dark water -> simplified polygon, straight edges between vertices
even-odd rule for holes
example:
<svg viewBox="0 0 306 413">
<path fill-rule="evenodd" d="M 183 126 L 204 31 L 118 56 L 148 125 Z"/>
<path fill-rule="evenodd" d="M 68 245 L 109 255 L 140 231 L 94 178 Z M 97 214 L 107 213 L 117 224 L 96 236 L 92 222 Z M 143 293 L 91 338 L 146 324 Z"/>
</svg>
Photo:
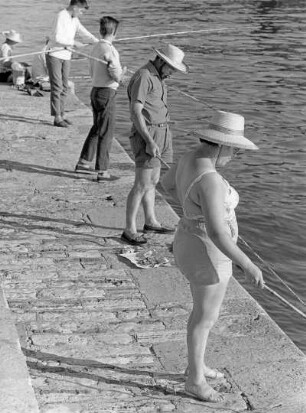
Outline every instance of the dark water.
<svg viewBox="0 0 306 413">
<path fill-rule="evenodd" d="M 246 133 L 261 149 L 255 153 L 246 153 L 238 157 L 223 173 L 240 193 L 241 202 L 237 211 L 241 235 L 252 247 L 301 298 L 306 302 L 306 219 L 306 170 L 305 113 L 306 86 L 305 73 L 306 65 L 304 56 L 306 51 L 305 18 L 305 0 L 196 0 L 186 1 L 155 0 L 154 5 L 152 1 L 122 0 L 107 3 L 100 0 L 92 1 L 89 10 L 82 18 L 84 25 L 98 36 L 98 18 L 103 15 L 111 15 L 122 21 L 118 38 L 192 30 L 231 28 L 223 31 L 116 42 L 123 64 L 134 70 L 154 56 L 151 47 L 161 47 L 164 42 L 171 42 L 184 50 L 191 70 L 190 75 L 176 75 L 168 84 L 199 99 L 202 103 L 190 99 L 174 90 L 169 90 L 169 101 L 172 120 L 176 122 L 173 127 L 175 158 L 194 145 L 196 140 L 187 131 L 206 125 L 213 108 L 240 113 L 246 117 Z M 59 8 L 66 5 L 65 1 L 29 0 L 0 0 L 0 31 L 15 28 L 24 35 L 25 41 L 15 52 L 37 51 L 42 46 L 44 37 L 49 31 L 52 18 Z M 258 292 L 247 286 L 248 290 L 300 348 L 306 353 L 306 320 L 267 292 Z M 130 127 L 126 93 L 122 87 L 118 95 L 117 137 L 128 151 L 128 134 Z M 264 271 L 268 285 L 305 313 L 306 309 L 270 271 Z M 89 103 L 90 82 L 86 79 L 75 79 L 77 93 L 84 102 Z M 88 74 L 86 61 L 74 60 L 71 76 L 83 76 Z"/>
</svg>

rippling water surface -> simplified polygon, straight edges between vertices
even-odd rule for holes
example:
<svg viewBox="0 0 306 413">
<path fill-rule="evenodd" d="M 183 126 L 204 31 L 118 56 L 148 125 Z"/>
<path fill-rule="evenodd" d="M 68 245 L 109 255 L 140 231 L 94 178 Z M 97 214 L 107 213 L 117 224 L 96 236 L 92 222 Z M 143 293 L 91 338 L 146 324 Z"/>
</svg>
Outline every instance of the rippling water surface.
<svg viewBox="0 0 306 413">
<path fill-rule="evenodd" d="M 172 89 L 169 93 L 169 101 L 172 120 L 176 122 L 173 127 L 175 158 L 195 144 L 195 139 L 187 134 L 190 130 L 206 125 L 213 108 L 240 113 L 246 117 L 246 134 L 258 144 L 260 151 L 241 155 L 223 173 L 240 193 L 241 201 L 238 210 L 238 217 L 241 235 L 252 247 L 301 298 L 306 302 L 306 219 L 306 145 L 305 102 L 306 96 L 305 65 L 305 0 L 192 0 L 188 2 L 181 0 L 155 0 L 154 4 L 147 0 L 118 0 L 114 3 L 91 0 L 90 8 L 82 18 L 84 25 L 98 36 L 98 18 L 103 15 L 111 15 L 122 21 L 117 39 L 128 37 L 193 30 L 230 29 L 204 33 L 116 42 L 123 64 L 133 71 L 153 56 L 152 47 L 161 47 L 164 42 L 170 42 L 184 49 L 191 70 L 189 75 L 177 75 L 167 83 L 196 98 L 202 102 L 195 101 Z M 62 1 L 32 0 L 0 0 L 0 31 L 14 28 L 23 34 L 25 42 L 17 48 L 19 53 L 39 50 L 43 46 L 44 37 L 49 31 L 54 14 L 67 3 Z M 267 292 L 258 292 L 249 287 L 245 286 L 280 326 L 302 350 L 306 353 L 306 320 Z M 130 126 L 126 90 L 120 89 L 118 97 L 117 136 L 124 147 L 129 151 L 128 136 Z M 270 271 L 264 271 L 268 285 L 305 313 L 306 309 Z M 90 84 L 88 79 L 75 79 L 77 93 L 85 103 L 89 103 Z M 74 60 L 71 76 L 80 77 L 88 74 L 86 61 Z"/>
</svg>

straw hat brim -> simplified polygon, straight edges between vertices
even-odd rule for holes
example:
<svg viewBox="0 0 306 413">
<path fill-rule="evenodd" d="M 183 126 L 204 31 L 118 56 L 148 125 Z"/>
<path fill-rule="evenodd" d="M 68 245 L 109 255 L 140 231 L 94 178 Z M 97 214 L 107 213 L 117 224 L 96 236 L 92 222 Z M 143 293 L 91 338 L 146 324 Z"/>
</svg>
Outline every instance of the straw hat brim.
<svg viewBox="0 0 306 413">
<path fill-rule="evenodd" d="M 187 65 L 186 64 L 182 62 L 178 64 L 175 63 L 171 60 L 165 55 L 157 49 L 153 48 L 154 50 L 160 58 L 161 58 L 170 66 L 176 70 L 180 71 L 184 73 L 188 73 L 189 69 Z"/>
<path fill-rule="evenodd" d="M 202 131 L 198 130 L 195 130 L 194 133 L 198 137 L 211 142 L 227 146 L 251 150 L 258 150 L 259 148 L 253 142 L 241 135 L 227 134 L 211 129 L 207 129 Z"/>
<path fill-rule="evenodd" d="M 3 36 L 4 35 L 6 39 L 13 41 L 17 43 L 21 43 L 22 41 L 21 36 L 17 33 L 12 35 L 12 34 L 9 33 L 11 32 L 3 32 Z"/>
</svg>

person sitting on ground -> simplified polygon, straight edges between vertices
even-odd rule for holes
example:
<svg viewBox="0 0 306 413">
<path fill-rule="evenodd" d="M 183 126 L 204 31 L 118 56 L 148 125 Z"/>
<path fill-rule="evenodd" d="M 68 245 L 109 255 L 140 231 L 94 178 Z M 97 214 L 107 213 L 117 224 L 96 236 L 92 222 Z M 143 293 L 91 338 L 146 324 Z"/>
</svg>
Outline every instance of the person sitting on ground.
<svg viewBox="0 0 306 413">
<path fill-rule="evenodd" d="M 14 30 L 10 30 L 2 33 L 5 37 L 5 40 L 1 47 L 0 56 L 0 82 L 12 82 L 13 78 L 12 73 L 13 72 L 12 67 L 13 60 L 11 59 L 12 51 L 17 44 L 22 42 L 21 35 Z"/>
<path fill-rule="evenodd" d="M 131 119 L 133 123 L 130 138 L 131 147 L 134 155 L 136 168 L 134 185 L 128 195 L 126 206 L 126 225 L 121 237 L 123 241 L 133 245 L 139 245 L 147 243 L 147 238 L 137 233 L 136 219 L 140 204 L 144 207 L 145 222 L 143 232 L 165 234 L 174 232 L 174 229 L 161 224 L 155 214 L 155 189 L 160 177 L 161 159 L 165 162 L 172 162 L 173 153 L 172 146 L 172 138 L 169 126 L 169 115 L 167 101 L 167 88 L 164 81 L 177 71 L 188 73 L 188 66 L 183 62 L 184 52 L 175 46 L 168 43 L 163 50 L 155 50 L 156 54 L 155 59 L 139 69 L 131 78 L 127 91 L 130 104 Z"/>
<path fill-rule="evenodd" d="M 70 64 L 72 52 L 70 48 L 78 48 L 86 45 L 74 39 L 77 33 L 88 43 L 94 43 L 99 41 L 96 37 L 89 32 L 80 22 L 78 17 L 82 14 L 84 10 L 89 8 L 86 0 L 70 0 L 69 6 L 58 13 L 55 19 L 50 37 L 49 47 L 53 50 L 46 55 L 46 59 L 51 87 L 50 99 L 51 109 L 51 116 L 54 116 L 54 126 L 59 127 L 67 127 L 71 124 L 70 120 L 65 117 L 65 104 L 68 88 L 68 81 L 70 70 Z"/>
<path fill-rule="evenodd" d="M 216 169 L 224 167 L 240 149 L 256 150 L 257 146 L 244 136 L 244 119 L 241 115 L 219 111 L 214 116 L 207 130 L 196 131 L 196 135 L 200 137 L 200 144 L 193 150 L 186 153 L 164 176 L 161 183 L 163 187 L 182 207 L 183 215 L 179 222 L 173 245 L 173 252 L 177 266 L 189 282 L 193 301 L 193 308 L 187 326 L 188 366 L 186 372 L 187 378 L 185 386 L 187 393 L 201 400 L 211 402 L 219 402 L 224 398 L 208 384 L 206 378 L 223 378 L 223 374 L 207 366 L 204 359 L 209 332 L 217 320 L 232 271 L 232 262 L 242 268 L 248 281 L 259 287 L 264 288 L 262 272 L 236 244 L 238 236 L 238 228 L 235 213 L 235 209 L 239 201 L 238 193 L 222 176 Z"/>
<path fill-rule="evenodd" d="M 122 69 L 118 52 L 115 48 L 112 43 L 115 38 L 118 29 L 119 21 L 114 18 L 109 16 L 105 16 L 100 19 L 100 33 L 102 38 L 99 43 L 94 46 L 91 55 L 94 59 L 89 59 L 90 69 L 90 73 L 92 80 L 91 101 L 94 122 L 84 143 L 75 171 L 84 173 L 98 173 L 97 179 L 99 180 L 111 178 L 109 171 L 109 154 L 113 139 L 115 120 L 116 91 L 126 72 L 126 68 Z M 90 168 L 90 164 L 93 160 L 95 155 L 95 169 Z"/>
</svg>

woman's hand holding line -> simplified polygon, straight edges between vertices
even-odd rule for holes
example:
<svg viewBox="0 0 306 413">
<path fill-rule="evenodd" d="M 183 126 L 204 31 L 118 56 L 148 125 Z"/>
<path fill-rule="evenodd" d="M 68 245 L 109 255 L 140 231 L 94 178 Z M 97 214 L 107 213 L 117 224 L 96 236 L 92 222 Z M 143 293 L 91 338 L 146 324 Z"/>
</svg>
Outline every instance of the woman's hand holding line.
<svg viewBox="0 0 306 413">
<path fill-rule="evenodd" d="M 244 269 L 244 273 L 247 280 L 249 282 L 257 287 L 262 288 L 264 288 L 265 281 L 264 283 L 262 272 L 259 267 L 254 264 L 255 263 L 250 262 L 250 264 L 245 268 Z"/>
</svg>

